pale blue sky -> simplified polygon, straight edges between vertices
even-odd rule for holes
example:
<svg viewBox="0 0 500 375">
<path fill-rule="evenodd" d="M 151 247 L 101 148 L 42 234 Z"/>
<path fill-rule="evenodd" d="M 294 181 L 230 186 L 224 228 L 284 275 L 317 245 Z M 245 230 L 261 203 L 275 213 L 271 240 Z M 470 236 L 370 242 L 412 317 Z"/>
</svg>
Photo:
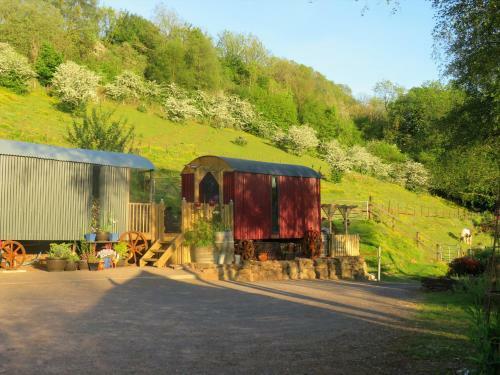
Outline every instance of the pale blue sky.
<svg viewBox="0 0 500 375">
<path fill-rule="evenodd" d="M 167 0 L 162 3 L 174 11 L 184 20 L 202 29 L 215 38 L 218 33 L 226 29 L 234 32 L 251 33 L 260 38 L 273 55 L 290 59 L 314 68 L 333 81 L 349 85 L 355 95 L 372 94 L 374 83 L 387 78 L 408 88 L 430 80 L 439 79 L 438 64 L 432 59 L 432 29 L 434 25 L 433 12 L 429 2 L 424 0 L 400 0 L 400 10 L 393 15 L 384 0 L 197 0 Z M 102 0 L 103 4 L 151 18 L 158 0 Z M 370 8 L 365 12 L 361 11 L 366 4 Z"/>
</svg>

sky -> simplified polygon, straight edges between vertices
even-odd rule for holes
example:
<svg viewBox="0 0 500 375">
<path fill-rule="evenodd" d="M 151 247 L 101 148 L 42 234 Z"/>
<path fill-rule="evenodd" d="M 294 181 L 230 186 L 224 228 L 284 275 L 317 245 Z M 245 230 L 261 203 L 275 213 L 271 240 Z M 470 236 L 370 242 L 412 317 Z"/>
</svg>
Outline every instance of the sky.
<svg viewBox="0 0 500 375">
<path fill-rule="evenodd" d="M 226 30 L 241 33 L 250 33 L 258 37 L 273 55 L 293 60 L 312 67 L 334 82 L 348 85 L 357 97 L 372 95 L 373 86 L 379 81 L 387 79 L 409 88 L 420 85 L 426 81 L 440 79 L 438 63 L 432 57 L 433 46 L 432 31 L 434 26 L 433 11 L 428 0 L 400 0 L 399 10 L 394 14 L 384 0 L 167 0 L 162 2 L 168 8 L 175 11 L 181 19 L 200 28 L 215 39 L 221 31 Z M 101 0 L 102 4 L 151 18 L 159 0 Z"/>
</svg>

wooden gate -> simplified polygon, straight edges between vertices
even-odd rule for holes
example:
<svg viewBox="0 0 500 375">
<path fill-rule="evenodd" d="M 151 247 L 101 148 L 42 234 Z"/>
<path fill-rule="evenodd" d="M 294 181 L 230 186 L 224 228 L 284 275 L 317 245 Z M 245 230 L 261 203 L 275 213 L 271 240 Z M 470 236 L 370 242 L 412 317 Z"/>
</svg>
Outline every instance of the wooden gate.
<svg viewBox="0 0 500 375">
<path fill-rule="evenodd" d="M 333 235 L 331 238 L 332 243 L 331 250 L 331 256 L 360 256 L 359 247 L 360 239 L 358 234 L 354 234 L 352 235 Z"/>
</svg>

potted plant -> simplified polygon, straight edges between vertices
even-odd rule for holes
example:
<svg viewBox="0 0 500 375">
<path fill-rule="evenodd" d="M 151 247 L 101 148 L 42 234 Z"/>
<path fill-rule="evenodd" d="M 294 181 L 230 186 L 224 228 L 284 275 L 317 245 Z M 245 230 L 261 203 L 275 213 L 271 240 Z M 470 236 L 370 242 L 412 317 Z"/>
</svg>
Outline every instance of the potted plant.
<svg viewBox="0 0 500 375">
<path fill-rule="evenodd" d="M 84 270 L 88 271 L 89 270 L 88 261 L 88 257 L 94 253 L 93 248 L 92 250 L 91 244 L 81 241 L 79 251 L 80 255 L 80 259 L 78 262 L 78 267 L 80 270 Z"/>
<path fill-rule="evenodd" d="M 71 253 L 71 244 L 67 243 L 63 243 L 59 244 L 55 243 L 50 243 L 50 249 L 48 253 L 47 262 L 47 272 L 55 272 L 64 271 L 67 262 L 67 258 Z"/>
<path fill-rule="evenodd" d="M 116 253 L 116 264 L 118 267 L 122 267 L 127 265 L 128 256 L 129 254 L 129 250 L 128 246 L 126 242 L 120 242 L 114 246 L 114 249 Z"/>
<path fill-rule="evenodd" d="M 116 256 L 116 252 L 111 248 L 108 247 L 101 250 L 96 254 L 100 258 L 103 263 L 104 268 L 112 268 L 113 264 L 113 260 Z"/>
<path fill-rule="evenodd" d="M 119 240 L 119 234 L 120 233 L 112 231 L 116 228 L 117 220 L 113 218 L 112 214 L 108 212 L 107 222 L 106 227 L 109 233 L 109 241 L 116 242 Z"/>
<path fill-rule="evenodd" d="M 98 221 L 100 208 L 99 207 L 99 202 L 97 199 L 93 199 L 92 202 L 90 224 L 89 232 L 84 234 L 85 241 L 90 242 L 95 242 L 96 240 L 96 232 L 98 228 Z"/>
<path fill-rule="evenodd" d="M 67 256 L 66 261 L 65 271 L 76 271 L 78 268 L 78 263 L 80 259 L 81 258 L 77 255 L 79 254 L 73 253 L 72 252 Z"/>
<path fill-rule="evenodd" d="M 96 271 L 99 269 L 99 265 L 101 261 L 96 255 L 92 254 L 90 254 L 87 259 L 88 265 L 90 271 Z"/>
<path fill-rule="evenodd" d="M 185 234 L 185 243 L 193 248 L 193 256 L 195 263 L 215 263 L 215 253 L 213 244 L 214 238 L 212 223 L 205 219 L 201 219 L 194 224 L 193 229 Z"/>
</svg>

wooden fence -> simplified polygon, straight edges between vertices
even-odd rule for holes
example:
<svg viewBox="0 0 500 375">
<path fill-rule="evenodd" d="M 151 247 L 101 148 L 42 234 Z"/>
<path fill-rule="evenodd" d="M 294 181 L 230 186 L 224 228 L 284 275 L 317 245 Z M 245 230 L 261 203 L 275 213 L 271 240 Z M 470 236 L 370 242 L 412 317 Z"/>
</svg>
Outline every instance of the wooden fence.
<svg viewBox="0 0 500 375">
<path fill-rule="evenodd" d="M 359 250 L 360 238 L 358 234 L 352 235 L 335 235 L 331 237 L 331 256 L 359 256 L 360 254 Z"/>
<path fill-rule="evenodd" d="M 161 203 L 158 204 L 154 203 L 129 203 L 128 212 L 128 220 L 127 231 L 136 231 L 142 233 L 149 240 L 153 240 L 160 239 L 166 231 L 164 219 L 165 217 L 165 206 Z"/>
<path fill-rule="evenodd" d="M 193 228 L 194 223 L 201 219 L 212 220 L 214 216 L 214 214 L 219 213 L 223 225 L 225 229 L 233 230 L 233 203 L 218 205 L 213 205 L 206 203 L 191 203 L 183 199 L 181 206 L 181 228 L 183 233 Z"/>
</svg>

